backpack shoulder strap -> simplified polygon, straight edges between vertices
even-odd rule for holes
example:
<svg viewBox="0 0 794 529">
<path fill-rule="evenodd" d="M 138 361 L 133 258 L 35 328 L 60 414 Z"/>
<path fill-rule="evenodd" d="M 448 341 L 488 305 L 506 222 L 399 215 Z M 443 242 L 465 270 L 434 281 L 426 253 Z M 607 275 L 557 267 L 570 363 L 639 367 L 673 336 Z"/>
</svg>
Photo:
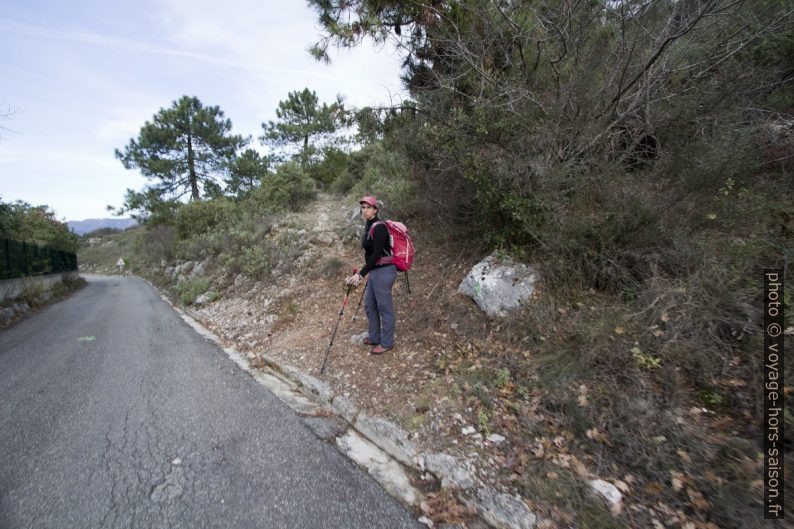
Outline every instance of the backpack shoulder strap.
<svg viewBox="0 0 794 529">
<path fill-rule="evenodd" d="M 386 225 L 386 221 L 379 220 L 372 224 L 370 228 L 369 233 L 369 238 L 372 239 L 373 237 L 375 227 L 380 224 Z"/>
</svg>

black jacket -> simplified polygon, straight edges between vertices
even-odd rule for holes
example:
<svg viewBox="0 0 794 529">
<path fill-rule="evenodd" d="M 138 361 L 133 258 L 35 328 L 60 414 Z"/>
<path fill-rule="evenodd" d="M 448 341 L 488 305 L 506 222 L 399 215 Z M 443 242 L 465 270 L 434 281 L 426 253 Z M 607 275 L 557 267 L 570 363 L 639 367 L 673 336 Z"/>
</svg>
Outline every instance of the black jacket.
<svg viewBox="0 0 794 529">
<path fill-rule="evenodd" d="M 365 232 L 362 239 L 362 247 L 365 253 L 365 259 L 366 263 L 359 273 L 363 278 L 370 271 L 374 269 L 390 265 L 376 265 L 377 261 L 382 257 L 391 255 L 391 248 L 389 232 L 384 222 L 382 222 L 376 226 L 373 232 L 372 238 L 370 238 L 370 232 L 373 224 L 380 221 L 377 216 L 367 222 Z"/>
</svg>

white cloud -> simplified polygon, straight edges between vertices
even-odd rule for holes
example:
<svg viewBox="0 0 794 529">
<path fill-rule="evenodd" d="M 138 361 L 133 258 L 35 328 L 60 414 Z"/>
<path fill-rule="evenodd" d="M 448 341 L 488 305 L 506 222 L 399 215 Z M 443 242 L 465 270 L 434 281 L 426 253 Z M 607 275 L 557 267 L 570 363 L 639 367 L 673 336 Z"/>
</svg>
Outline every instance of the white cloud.
<svg viewBox="0 0 794 529">
<path fill-rule="evenodd" d="M 0 88 L 4 102 L 24 111 L 14 115 L 14 133 L 0 140 L 0 190 L 3 200 L 21 199 L 36 204 L 47 204 L 70 220 L 106 216 L 105 204 L 120 204 L 126 188 L 140 189 L 146 181 L 137 171 L 126 171 L 113 155 L 114 148 L 122 148 L 157 111 L 183 95 L 195 95 L 208 105 L 219 105 L 234 124 L 236 133 L 254 137 L 253 148 L 263 151 L 256 138 L 262 133 L 261 123 L 275 118 L 276 105 L 291 91 L 306 88 L 316 91 L 321 101 L 330 102 L 341 92 L 350 106 L 382 104 L 402 95 L 399 79 L 400 58 L 389 48 L 378 51 L 369 45 L 333 53 L 331 66 L 314 61 L 306 49 L 321 36 L 314 15 L 304 2 L 260 0 L 150 0 L 138 10 L 127 10 L 127 17 L 113 17 L 113 24 L 97 23 L 92 2 L 76 0 L 57 17 L 44 16 L 32 5 L 14 11 L 19 21 L 0 17 L 0 45 L 15 52 L 0 59 L 5 75 L 0 77 Z M 112 18 L 116 8 L 108 4 L 102 14 Z"/>
<path fill-rule="evenodd" d="M 59 30 L 27 24 L 4 18 L 0 18 L 0 29 L 31 36 L 90 44 L 133 51 L 159 54 L 213 61 L 217 59 L 210 56 L 176 49 L 153 45 L 148 43 L 87 32 L 72 32 Z"/>
<path fill-rule="evenodd" d="M 241 61 L 255 71 L 259 69 L 262 76 L 235 79 L 239 83 L 245 85 L 257 84 L 261 94 L 262 86 L 276 84 L 281 86 L 276 93 L 278 99 L 267 98 L 268 113 L 272 114 L 278 100 L 285 99 L 288 92 L 306 87 L 317 91 L 323 101 L 330 101 L 339 93 L 345 95 L 349 105 L 364 105 L 388 102 L 390 95 L 403 93 L 398 76 L 401 59 L 390 45 L 383 46 L 377 51 L 371 43 L 333 54 L 331 66 L 317 62 L 306 50 L 321 37 L 321 32 L 313 11 L 304 3 L 267 0 L 230 0 L 223 2 L 212 0 L 158 0 L 163 9 L 162 22 L 169 39 L 183 49 L 203 53 L 211 52 L 225 61 Z M 253 92 L 249 86 L 242 89 L 243 93 Z M 274 79 L 272 73 L 284 74 Z"/>
<path fill-rule="evenodd" d="M 129 139 L 137 135 L 146 120 L 150 120 L 153 114 L 152 107 L 147 105 L 140 107 L 122 107 L 112 108 L 106 113 L 109 115 L 103 117 L 96 130 L 96 138 L 100 141 L 116 144 L 121 148 L 122 144 L 126 144 Z"/>
<path fill-rule="evenodd" d="M 259 62 L 246 60 L 244 56 L 240 56 L 233 53 L 221 54 L 195 52 L 177 47 L 168 47 L 156 45 L 141 41 L 120 38 L 89 32 L 72 32 L 31 25 L 7 19 L 0 18 L 0 30 L 6 30 L 25 35 L 87 44 L 135 52 L 168 56 L 223 66 L 264 74 L 304 75 L 310 77 L 324 78 L 329 79 L 330 75 L 325 73 L 306 68 L 302 69 L 285 67 L 271 61 L 265 61 Z M 175 39 L 185 44 L 193 40 L 180 37 Z M 224 31 L 216 31 L 218 36 L 223 35 Z M 206 42 L 203 38 L 200 42 Z"/>
</svg>

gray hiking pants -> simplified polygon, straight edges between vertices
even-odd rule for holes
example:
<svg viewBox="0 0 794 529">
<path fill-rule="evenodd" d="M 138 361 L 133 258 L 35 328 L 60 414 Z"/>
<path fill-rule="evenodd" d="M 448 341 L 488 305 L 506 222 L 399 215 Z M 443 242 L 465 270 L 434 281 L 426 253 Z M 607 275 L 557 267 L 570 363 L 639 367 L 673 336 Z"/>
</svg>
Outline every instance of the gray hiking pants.
<svg viewBox="0 0 794 529">
<path fill-rule="evenodd" d="M 385 348 L 393 348 L 394 342 L 395 316 L 392 299 L 392 287 L 396 279 L 397 273 L 396 267 L 392 265 L 370 271 L 364 297 L 364 304 L 368 319 L 368 337 L 371 342 L 378 343 Z"/>
</svg>

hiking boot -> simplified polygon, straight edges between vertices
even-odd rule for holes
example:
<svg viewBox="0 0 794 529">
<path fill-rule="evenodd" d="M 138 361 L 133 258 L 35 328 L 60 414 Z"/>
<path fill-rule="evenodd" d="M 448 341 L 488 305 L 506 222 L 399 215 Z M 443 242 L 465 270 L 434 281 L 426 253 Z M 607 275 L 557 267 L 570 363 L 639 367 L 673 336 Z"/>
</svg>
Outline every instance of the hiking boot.
<svg viewBox="0 0 794 529">
<path fill-rule="evenodd" d="M 374 342 L 372 342 L 368 337 L 363 340 L 363 344 L 367 346 L 376 346 L 379 344 Z"/>
<path fill-rule="evenodd" d="M 391 350 L 394 347 L 385 348 L 380 345 L 375 346 L 370 352 L 370 354 L 377 355 L 379 355 Z"/>
</svg>

